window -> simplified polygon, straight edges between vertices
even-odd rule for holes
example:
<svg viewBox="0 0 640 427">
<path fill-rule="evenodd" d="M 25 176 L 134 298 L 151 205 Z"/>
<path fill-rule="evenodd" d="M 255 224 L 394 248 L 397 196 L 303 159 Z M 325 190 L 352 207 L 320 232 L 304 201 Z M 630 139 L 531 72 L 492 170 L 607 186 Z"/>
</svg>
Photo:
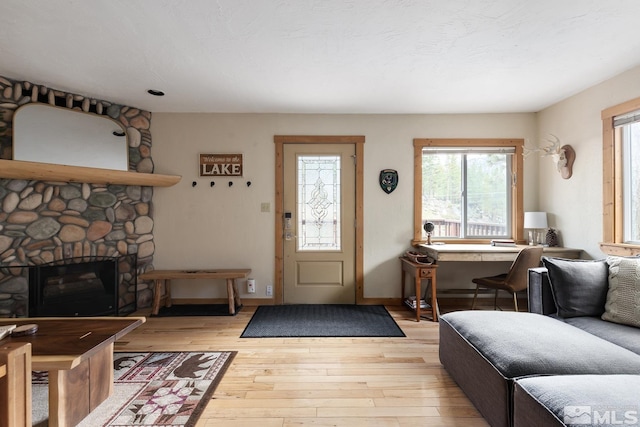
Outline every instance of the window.
<svg viewBox="0 0 640 427">
<path fill-rule="evenodd" d="M 519 173 L 523 167 L 522 154 L 523 140 L 492 140 L 488 139 L 456 140 L 445 139 L 441 140 L 414 139 L 415 176 L 414 244 L 426 241 L 423 225 L 426 220 L 435 224 L 432 238 L 463 243 L 485 242 L 494 238 L 511 238 L 522 241 L 522 185 Z"/>
<path fill-rule="evenodd" d="M 630 117 L 614 118 L 614 127 L 619 127 L 622 146 L 623 176 L 623 241 L 627 243 L 640 244 L 640 142 L 640 111 L 635 113 Z"/>
<path fill-rule="evenodd" d="M 607 109 L 602 112 L 603 128 L 603 239 L 601 246 L 603 252 L 616 255 L 630 255 L 640 253 L 640 98 Z"/>
<path fill-rule="evenodd" d="M 297 155 L 298 169 L 297 189 L 298 193 L 297 199 L 298 237 L 297 251 L 341 251 L 341 236 L 340 163 L 341 155 Z"/>
</svg>

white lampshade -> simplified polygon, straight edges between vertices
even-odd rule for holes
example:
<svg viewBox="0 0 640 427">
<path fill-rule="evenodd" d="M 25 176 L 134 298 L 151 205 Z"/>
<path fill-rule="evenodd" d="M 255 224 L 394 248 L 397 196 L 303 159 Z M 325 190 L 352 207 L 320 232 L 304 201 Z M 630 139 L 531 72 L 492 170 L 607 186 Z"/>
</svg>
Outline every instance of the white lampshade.
<svg viewBox="0 0 640 427">
<path fill-rule="evenodd" d="M 524 212 L 524 228 L 529 229 L 542 229 L 548 227 L 547 220 L 547 212 Z"/>
</svg>

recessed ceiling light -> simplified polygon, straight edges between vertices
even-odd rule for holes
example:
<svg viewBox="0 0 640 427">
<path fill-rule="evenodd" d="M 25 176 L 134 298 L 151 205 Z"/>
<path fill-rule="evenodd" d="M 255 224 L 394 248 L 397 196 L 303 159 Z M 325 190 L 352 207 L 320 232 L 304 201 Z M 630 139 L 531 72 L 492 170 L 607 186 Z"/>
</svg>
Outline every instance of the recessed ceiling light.
<svg viewBox="0 0 640 427">
<path fill-rule="evenodd" d="M 153 96 L 157 96 L 160 97 L 165 95 L 166 94 L 162 91 L 153 89 L 150 89 L 146 91 Z"/>
</svg>

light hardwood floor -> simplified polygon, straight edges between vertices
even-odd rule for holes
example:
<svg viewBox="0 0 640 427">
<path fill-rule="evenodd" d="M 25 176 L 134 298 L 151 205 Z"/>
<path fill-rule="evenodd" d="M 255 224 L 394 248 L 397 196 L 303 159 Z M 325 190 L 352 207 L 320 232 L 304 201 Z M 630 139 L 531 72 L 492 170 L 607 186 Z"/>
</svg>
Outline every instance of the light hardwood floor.
<svg viewBox="0 0 640 427">
<path fill-rule="evenodd" d="M 402 338 L 239 338 L 256 307 L 244 307 L 235 317 L 148 317 L 146 323 L 116 343 L 116 351 L 202 351 L 206 350 L 237 351 L 237 355 L 198 422 L 197 427 L 340 426 L 431 426 L 489 426 L 441 366 L 438 357 L 438 324 L 428 321 L 416 322 L 412 312 L 402 307 L 386 307 L 407 336 Z M 149 315 L 143 311 L 135 315 Z"/>
</svg>

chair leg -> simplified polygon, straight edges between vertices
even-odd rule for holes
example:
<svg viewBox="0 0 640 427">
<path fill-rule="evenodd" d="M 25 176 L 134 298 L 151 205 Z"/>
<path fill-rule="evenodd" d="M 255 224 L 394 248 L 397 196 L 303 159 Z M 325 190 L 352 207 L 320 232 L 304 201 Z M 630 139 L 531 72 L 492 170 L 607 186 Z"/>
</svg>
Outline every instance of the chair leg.
<svg viewBox="0 0 640 427">
<path fill-rule="evenodd" d="M 475 308 L 478 293 L 478 289 L 479 287 L 477 284 L 476 287 L 472 304 L 471 310 L 474 310 Z"/>
<path fill-rule="evenodd" d="M 518 309 L 517 296 L 515 292 L 513 294 L 514 307 L 516 312 L 518 312 Z"/>
</svg>

